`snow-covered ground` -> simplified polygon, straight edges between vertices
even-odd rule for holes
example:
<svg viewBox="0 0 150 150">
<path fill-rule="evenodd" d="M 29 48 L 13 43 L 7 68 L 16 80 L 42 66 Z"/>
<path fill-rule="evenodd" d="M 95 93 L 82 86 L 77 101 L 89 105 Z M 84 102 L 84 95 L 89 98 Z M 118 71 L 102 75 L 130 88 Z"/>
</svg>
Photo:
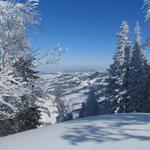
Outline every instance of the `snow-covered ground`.
<svg viewBox="0 0 150 150">
<path fill-rule="evenodd" d="M 119 114 L 117 115 L 109 115 L 93 117 L 86 118 L 72 121 L 54 125 L 47 127 L 29 131 L 15 135 L 8 136 L 0 139 L 0 149 L 3 150 L 150 150 L 150 114 Z"/>
</svg>

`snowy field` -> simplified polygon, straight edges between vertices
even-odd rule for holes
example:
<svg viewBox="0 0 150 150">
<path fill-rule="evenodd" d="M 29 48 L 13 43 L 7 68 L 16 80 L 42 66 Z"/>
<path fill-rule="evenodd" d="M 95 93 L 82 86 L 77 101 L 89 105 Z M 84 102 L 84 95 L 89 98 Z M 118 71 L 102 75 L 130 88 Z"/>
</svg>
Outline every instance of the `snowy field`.
<svg viewBox="0 0 150 150">
<path fill-rule="evenodd" d="M 0 139 L 0 149 L 3 150 L 150 150 L 150 114 L 121 114 L 117 115 L 111 115 L 92 117 L 77 120 L 54 125 L 39 129 L 29 131 L 15 135 L 8 136 Z"/>
</svg>

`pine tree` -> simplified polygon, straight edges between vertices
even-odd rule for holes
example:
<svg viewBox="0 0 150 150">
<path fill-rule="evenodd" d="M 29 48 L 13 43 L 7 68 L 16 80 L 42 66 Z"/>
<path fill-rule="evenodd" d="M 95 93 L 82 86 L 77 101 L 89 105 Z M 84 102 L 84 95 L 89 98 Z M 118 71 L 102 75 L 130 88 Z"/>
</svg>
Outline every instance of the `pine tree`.
<svg viewBox="0 0 150 150">
<path fill-rule="evenodd" d="M 29 57 L 26 57 L 22 58 L 24 57 L 19 58 L 19 60 L 14 63 L 13 67 L 16 68 L 17 73 L 18 71 L 19 76 L 23 78 L 23 81 L 28 82 L 32 82 L 32 81 L 37 79 L 38 78 L 39 78 L 37 74 L 38 72 L 39 71 L 35 71 L 35 68 L 33 63 L 34 59 L 33 57 L 27 56 Z"/>
<path fill-rule="evenodd" d="M 86 103 L 84 102 L 82 102 L 81 108 L 79 112 L 79 117 L 81 118 L 86 116 L 86 112 L 85 114 L 86 108 Z"/>
<path fill-rule="evenodd" d="M 36 93 L 34 88 L 36 83 L 35 81 L 39 78 L 37 74 L 38 72 L 34 70 L 33 60 L 34 60 L 33 58 L 28 56 L 29 57 L 20 58 L 19 60 L 15 62 L 13 66 L 16 70 L 17 74 L 21 79 L 22 77 L 23 82 L 26 82 L 28 86 L 28 88 L 32 91 L 30 95 L 23 95 L 22 98 L 23 104 L 21 105 L 24 105 L 24 110 L 20 112 L 20 116 L 21 116 L 20 120 L 22 119 L 24 120 L 19 122 L 28 122 L 28 129 L 31 124 L 32 127 L 34 123 L 34 126 L 38 126 L 37 122 L 39 122 L 40 115 L 38 118 L 37 116 L 39 113 L 38 108 L 35 103 L 37 100 L 38 95 Z M 29 114 L 27 115 L 31 114 L 31 116 L 26 117 L 26 114 L 27 113 Z M 32 118 L 36 118 L 39 120 L 34 119 L 30 119 Z M 33 109 L 34 111 L 36 113 L 33 113 Z M 33 120 L 34 122 L 30 121 Z M 27 112 L 26 113 L 25 113 L 23 112 Z M 21 127 L 21 124 L 20 125 Z"/>
<path fill-rule="evenodd" d="M 57 84 L 59 85 L 56 85 L 54 93 L 55 97 L 54 102 L 56 106 L 57 110 L 57 113 L 58 115 L 56 119 L 57 119 L 57 123 L 62 122 L 67 120 L 71 120 L 73 118 L 70 116 L 69 107 L 65 102 L 64 96 L 64 92 L 63 88 L 61 84 Z"/>
<path fill-rule="evenodd" d="M 79 116 L 81 117 L 92 116 L 99 115 L 99 107 L 98 103 L 97 99 L 98 101 L 98 95 L 97 97 L 96 92 L 97 90 L 95 86 L 90 86 L 88 94 L 88 97 L 85 103 L 82 103 L 82 108 L 81 108 Z"/>
<path fill-rule="evenodd" d="M 144 64 L 145 60 L 141 47 L 140 48 L 141 42 L 141 30 L 139 24 L 139 22 L 137 22 L 137 24 L 135 28 L 135 32 L 136 38 L 134 43 L 133 44 L 132 52 L 131 56 L 130 65 L 130 70 L 128 90 L 129 103 L 128 104 L 127 112 L 142 112 L 143 110 L 144 101 L 145 87 L 145 66 Z"/>
<path fill-rule="evenodd" d="M 145 65 L 145 98 L 143 111 L 147 113 L 150 113 L 150 66 L 147 62 L 146 60 Z"/>
<path fill-rule="evenodd" d="M 130 44 L 128 33 L 129 35 L 129 29 L 128 25 L 126 21 L 123 21 L 120 28 L 121 31 L 117 34 L 118 38 L 117 49 L 117 51 L 113 59 L 114 61 L 109 70 L 108 69 L 109 75 L 107 93 L 107 98 L 110 103 L 110 105 L 112 108 L 111 113 L 118 112 L 126 112 L 127 107 L 126 105 L 128 102 L 128 83 L 129 71 L 129 67 L 131 48 L 131 42 Z"/>
</svg>

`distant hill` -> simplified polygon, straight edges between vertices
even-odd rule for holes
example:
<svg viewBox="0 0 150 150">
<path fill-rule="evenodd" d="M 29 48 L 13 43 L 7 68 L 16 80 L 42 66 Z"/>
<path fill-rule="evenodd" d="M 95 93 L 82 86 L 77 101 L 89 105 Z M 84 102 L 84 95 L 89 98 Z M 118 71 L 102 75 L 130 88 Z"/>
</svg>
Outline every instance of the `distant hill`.
<svg viewBox="0 0 150 150">
<path fill-rule="evenodd" d="M 91 72 L 100 71 L 100 72 L 105 70 L 109 67 L 94 66 L 64 66 L 56 65 L 52 65 L 50 66 L 43 66 L 38 68 L 39 71 L 40 69 L 40 72 L 46 73 L 50 73 L 65 72 L 67 73 L 71 72 L 69 73 L 73 72 L 71 73 L 78 72 Z"/>
<path fill-rule="evenodd" d="M 40 75 L 41 78 L 40 79 L 42 83 L 45 83 L 45 87 L 47 91 L 48 90 L 51 98 L 47 100 L 50 102 L 45 104 L 43 101 L 41 104 L 39 104 L 42 108 L 44 107 L 48 107 L 49 111 L 51 111 L 51 116 L 55 115 L 53 116 L 57 115 L 50 110 L 54 110 L 53 105 L 52 106 L 55 96 L 55 87 L 60 86 L 63 91 L 61 98 L 67 106 L 68 105 L 71 112 L 75 113 L 75 117 L 77 115 L 76 112 L 77 110 L 81 109 L 81 107 L 82 103 L 86 101 L 87 97 L 87 94 L 91 85 L 95 85 L 98 87 L 98 91 L 96 92 L 100 95 L 99 98 L 99 102 L 104 101 L 105 99 L 105 95 L 102 93 L 104 85 L 108 83 L 106 83 L 107 76 L 107 72 L 100 72 L 96 71 L 98 72 L 80 72 L 56 73 L 45 73 Z M 44 110 L 42 114 L 42 122 L 44 122 L 50 119 L 45 119 L 48 118 L 49 118 Z M 51 122 L 56 122 L 53 120 L 51 120 Z"/>
</svg>

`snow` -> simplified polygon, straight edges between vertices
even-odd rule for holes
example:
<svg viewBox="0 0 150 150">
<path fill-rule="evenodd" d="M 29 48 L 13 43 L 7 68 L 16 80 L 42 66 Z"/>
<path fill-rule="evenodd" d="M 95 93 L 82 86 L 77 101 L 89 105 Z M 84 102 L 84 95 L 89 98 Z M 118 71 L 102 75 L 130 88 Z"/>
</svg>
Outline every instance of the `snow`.
<svg viewBox="0 0 150 150">
<path fill-rule="evenodd" d="M 0 139 L 0 146 L 2 150 L 149 150 L 150 144 L 150 114 L 119 114 L 115 115 L 107 115 L 94 117 L 90 117 L 63 123 L 29 131 L 22 133 L 5 137 Z"/>
<path fill-rule="evenodd" d="M 49 111 L 46 111 L 43 109 L 45 111 L 43 112 L 41 114 L 41 119 L 40 121 L 47 124 L 52 124 L 56 123 L 56 118 L 57 114 L 52 111 L 55 110 L 55 109 L 53 105 L 55 97 L 53 94 L 55 93 L 55 89 L 56 85 L 63 87 L 63 94 L 61 98 L 65 103 L 68 107 L 71 112 L 72 110 L 74 116 L 72 117 L 76 118 L 78 116 L 77 113 L 79 113 L 79 109 L 81 109 L 82 104 L 87 98 L 87 94 L 89 90 L 90 85 L 95 85 L 99 86 L 99 94 L 101 94 L 99 101 L 100 102 L 104 101 L 106 99 L 101 92 L 103 92 L 104 85 L 108 84 L 107 83 L 106 80 L 108 77 L 106 72 L 77 72 L 75 73 L 58 73 L 42 74 L 38 75 L 41 77 L 40 80 L 40 84 L 38 84 L 38 87 L 44 87 L 42 88 L 46 91 L 49 91 L 47 97 L 49 98 L 44 98 L 42 102 L 42 99 L 38 105 L 39 107 L 45 108 Z M 47 112 L 50 112 L 51 115 L 47 115 Z M 56 111 L 54 111 L 54 112 L 58 112 Z"/>
</svg>

